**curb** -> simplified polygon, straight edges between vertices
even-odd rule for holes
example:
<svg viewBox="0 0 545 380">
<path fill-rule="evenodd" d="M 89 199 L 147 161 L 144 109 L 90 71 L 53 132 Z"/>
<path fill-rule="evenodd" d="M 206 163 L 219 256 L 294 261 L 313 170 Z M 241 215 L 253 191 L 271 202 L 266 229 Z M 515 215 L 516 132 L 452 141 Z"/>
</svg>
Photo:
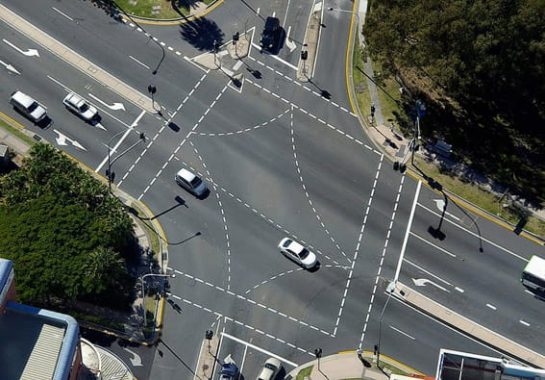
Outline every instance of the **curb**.
<svg viewBox="0 0 545 380">
<path fill-rule="evenodd" d="M 181 17 L 173 19 L 156 19 L 140 16 L 129 14 L 130 18 L 124 15 L 120 15 L 124 23 L 132 22 L 132 20 L 136 20 L 139 23 L 145 25 L 164 26 L 168 26 L 181 25 L 195 20 L 204 17 L 210 13 L 218 7 L 223 4 L 224 0 L 217 0 L 212 3 L 208 5 L 206 9 L 203 12 L 185 17 Z"/>
</svg>

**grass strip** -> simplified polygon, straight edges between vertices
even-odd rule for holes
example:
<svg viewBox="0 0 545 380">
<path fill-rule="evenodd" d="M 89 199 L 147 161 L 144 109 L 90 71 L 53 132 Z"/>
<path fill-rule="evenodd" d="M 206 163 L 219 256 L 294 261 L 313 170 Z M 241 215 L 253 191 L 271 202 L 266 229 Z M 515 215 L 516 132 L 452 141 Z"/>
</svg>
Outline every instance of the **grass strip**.
<svg viewBox="0 0 545 380">
<path fill-rule="evenodd" d="M 171 0 L 117 0 L 116 3 L 126 12 L 132 15 L 141 17 L 159 19 L 172 19 L 189 16 L 191 13 L 191 6 L 180 6 L 174 9 Z M 208 5 L 214 2 L 216 0 L 202 0 L 201 2 Z"/>
<path fill-rule="evenodd" d="M 9 133 L 24 141 L 26 143 L 31 146 L 37 143 L 38 142 L 27 135 L 19 129 L 14 127 L 7 123 L 3 120 L 0 119 L 0 128 L 4 129 L 5 130 Z"/>
<path fill-rule="evenodd" d="M 305 378 L 309 377 L 311 372 L 313 368 L 313 366 L 308 366 L 310 367 L 306 367 L 300 370 L 298 374 L 296 376 L 296 380 L 305 380 Z"/>
</svg>

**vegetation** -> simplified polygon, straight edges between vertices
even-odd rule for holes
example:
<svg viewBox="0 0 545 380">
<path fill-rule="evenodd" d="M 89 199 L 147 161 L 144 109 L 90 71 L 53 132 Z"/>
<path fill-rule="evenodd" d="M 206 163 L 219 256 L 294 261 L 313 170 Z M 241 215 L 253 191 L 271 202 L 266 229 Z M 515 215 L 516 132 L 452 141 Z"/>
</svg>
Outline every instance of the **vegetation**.
<svg viewBox="0 0 545 380">
<path fill-rule="evenodd" d="M 192 9 L 197 7 L 199 3 L 210 4 L 215 0 L 204 0 L 200 1 L 194 0 L 138 0 L 116 0 L 116 4 L 126 12 L 132 15 L 150 18 L 167 19 L 171 19 L 189 16 Z"/>
<path fill-rule="evenodd" d="M 296 380 L 304 380 L 304 379 L 309 377 L 312 371 L 313 367 L 314 366 L 309 366 L 300 370 L 298 374 L 296 376 Z"/>
<path fill-rule="evenodd" d="M 545 121 L 545 32 L 545 2 L 536 0 L 428 0 L 410 1 L 385 0 L 371 2 L 369 15 L 364 30 L 370 53 L 386 73 L 401 81 L 411 95 L 400 102 L 406 113 L 398 122 L 402 128 L 412 128 L 410 115 L 414 113 L 414 98 L 425 99 L 428 111 L 421 125 L 423 134 L 428 137 L 443 137 L 454 146 L 459 158 L 493 179 L 508 186 L 511 192 L 519 194 L 536 204 L 545 202 L 545 130 L 542 126 Z"/>
<path fill-rule="evenodd" d="M 18 296 L 22 302 L 50 306 L 57 304 L 69 304 L 78 300 L 93 301 L 112 306 L 122 307 L 129 305 L 132 281 L 126 270 L 125 259 L 129 258 L 129 247 L 133 240 L 133 228 L 132 221 L 119 201 L 109 194 L 105 186 L 79 168 L 73 162 L 52 146 L 43 144 L 37 144 L 32 147 L 29 157 L 20 170 L 11 172 L 0 179 L 0 252 L 2 257 L 13 260 L 17 277 Z"/>
</svg>

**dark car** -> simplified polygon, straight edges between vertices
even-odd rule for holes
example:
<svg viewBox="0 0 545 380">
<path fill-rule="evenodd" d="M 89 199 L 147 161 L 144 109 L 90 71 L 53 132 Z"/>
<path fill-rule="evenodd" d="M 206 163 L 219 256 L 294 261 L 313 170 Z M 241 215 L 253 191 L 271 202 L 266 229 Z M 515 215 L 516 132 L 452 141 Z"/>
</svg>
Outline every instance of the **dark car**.
<svg viewBox="0 0 545 380">
<path fill-rule="evenodd" d="M 282 46 L 284 34 L 284 30 L 280 25 L 279 19 L 274 17 L 267 17 L 264 29 L 261 38 L 260 44 L 262 51 L 274 54 L 278 53 Z"/>
<path fill-rule="evenodd" d="M 236 364 L 234 363 L 224 363 L 221 368 L 219 380 L 237 380 L 239 376 L 239 370 Z"/>
</svg>

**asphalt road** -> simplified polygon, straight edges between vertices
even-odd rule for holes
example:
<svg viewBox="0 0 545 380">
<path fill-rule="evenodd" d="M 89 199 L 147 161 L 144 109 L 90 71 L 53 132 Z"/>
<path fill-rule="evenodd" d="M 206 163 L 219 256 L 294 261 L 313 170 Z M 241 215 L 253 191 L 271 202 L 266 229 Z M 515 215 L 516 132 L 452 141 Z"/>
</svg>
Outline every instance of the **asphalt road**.
<svg viewBox="0 0 545 380">
<path fill-rule="evenodd" d="M 206 50 L 181 38 L 179 28 L 144 27 L 164 45 L 165 57 L 156 43 L 133 27 L 115 22 L 89 3 L 41 1 L 39 5 L 9 0 L 1 2 L 34 24 L 144 94 L 149 84 L 157 86 L 156 100 L 163 108 L 163 117 L 147 114 L 4 25 L 0 25 L 0 35 L 19 47 L 39 49 L 40 57 L 26 57 L 5 43 L 0 44 L 1 59 L 13 65 L 22 73 L 19 77 L 2 72 L 1 110 L 49 141 L 77 141 L 85 150 L 70 144 L 58 146 L 103 174 L 108 146 L 118 145 L 112 154 L 116 185 L 145 202 L 157 215 L 169 239 L 168 266 L 177 276 L 172 280 L 170 301 L 180 308 L 167 305 L 163 335 L 153 354 L 143 353 L 144 366 L 135 368 L 143 379 L 192 378 L 205 330 L 212 328 L 222 336 L 219 359 L 231 354 L 248 378 L 255 375 L 263 361 L 272 354 L 282 357 L 286 366 L 311 360 L 314 348 L 322 347 L 325 355 L 346 349 L 372 349 L 381 339 L 381 351 L 429 374 L 434 372 L 439 349 L 443 347 L 495 355 L 487 348 L 392 299 L 384 310 L 386 284 L 395 276 L 415 195 L 416 182 L 391 169 L 391 164 L 369 143 L 356 118 L 349 110 L 344 79 L 344 59 L 349 16 L 350 1 L 331 2 L 334 11 L 325 12 L 315 78 L 310 84 L 295 82 L 295 71 L 310 5 L 293 2 L 227 2 L 206 18 L 222 29 L 226 39 L 245 24 L 256 29 L 253 42 L 257 43 L 265 14 L 279 17 L 298 47 L 291 53 L 285 46 L 277 59 L 253 48 L 240 71 L 246 74 L 238 90 L 225 75 L 198 67 L 188 60 Z M 472 319 L 538 351 L 544 334 L 539 317 L 544 305 L 524 292 L 518 281 L 524 262 L 531 254 L 544 254 L 542 249 L 450 204 L 440 228 L 446 239 L 434 239 L 427 230 L 439 225 L 438 195 L 423 187 L 420 192 L 399 279 L 410 286 L 418 279 L 430 280 L 418 290 Z M 32 125 L 10 108 L 7 101 L 13 89 L 22 89 L 46 104 L 55 124 L 44 130 Z M 99 106 L 104 129 L 87 125 L 65 110 L 61 102 L 69 87 Z M 283 236 L 293 237 L 310 247 L 317 255 L 321 265 L 314 273 L 302 269 L 281 255 L 276 246 Z M 174 174 L 184 166 L 202 175 L 212 190 L 209 197 L 200 201 L 174 183 Z M 107 104 L 123 102 L 127 110 L 112 110 L 88 94 Z M 129 361 L 132 354 L 120 348 L 118 354 Z M 261 76 L 248 75 L 247 67 L 260 70 Z M 139 143 L 139 132 L 145 133 L 146 140 Z"/>
</svg>

